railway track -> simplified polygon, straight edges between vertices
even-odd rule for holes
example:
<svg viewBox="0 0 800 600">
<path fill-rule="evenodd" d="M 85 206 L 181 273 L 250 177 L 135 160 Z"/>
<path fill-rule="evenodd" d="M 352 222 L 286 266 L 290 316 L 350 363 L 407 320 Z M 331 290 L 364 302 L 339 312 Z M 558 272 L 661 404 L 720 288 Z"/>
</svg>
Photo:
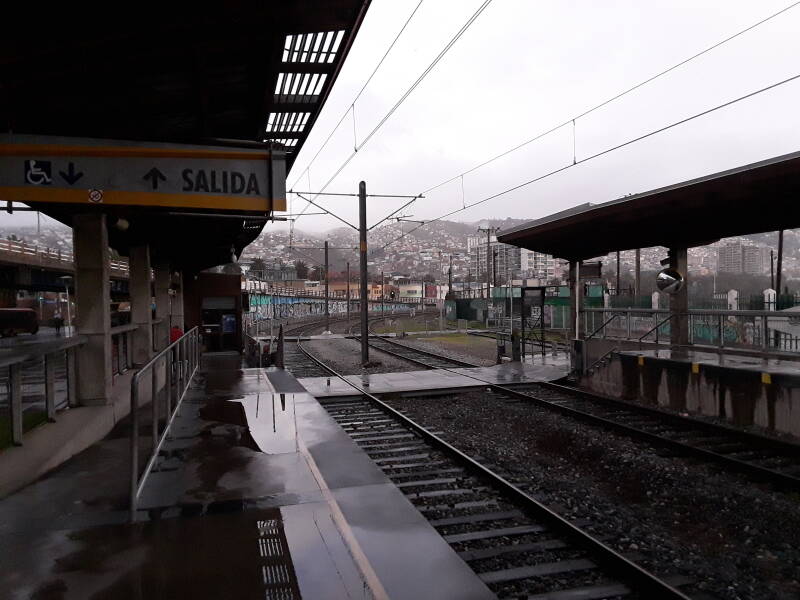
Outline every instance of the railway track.
<svg viewBox="0 0 800 600">
<path fill-rule="evenodd" d="M 800 445 L 739 430 L 726 426 L 666 412 L 658 409 L 600 396 L 559 384 L 546 382 L 512 387 L 493 384 L 477 379 L 490 388 L 492 393 L 533 403 L 573 418 L 609 429 L 671 450 L 682 455 L 689 455 L 750 476 L 789 491 L 800 491 Z M 369 343 L 378 349 L 427 368 L 463 367 L 476 365 L 409 347 L 383 338 L 376 345 L 372 338 Z"/>
<path fill-rule="evenodd" d="M 354 396 L 322 403 L 335 420 L 399 488 L 491 590 L 501 598 L 568 599 L 619 598 L 687 598 L 672 585 L 679 579 L 668 580 L 648 572 L 532 498 L 497 472 L 466 455 L 436 435 L 368 393 L 354 386 Z M 332 376 L 344 378 L 298 344 L 298 349 Z"/>
</svg>

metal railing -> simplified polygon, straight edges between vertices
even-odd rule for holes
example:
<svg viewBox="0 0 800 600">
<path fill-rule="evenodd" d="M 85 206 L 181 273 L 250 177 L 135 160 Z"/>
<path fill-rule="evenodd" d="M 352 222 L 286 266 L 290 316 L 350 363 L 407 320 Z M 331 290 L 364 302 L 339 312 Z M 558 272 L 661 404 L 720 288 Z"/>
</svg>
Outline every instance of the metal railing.
<svg viewBox="0 0 800 600">
<path fill-rule="evenodd" d="M 687 319 L 688 343 L 693 346 L 757 351 L 761 353 L 786 352 L 800 352 L 800 312 L 788 310 L 784 311 L 690 309 L 684 313 L 673 313 L 665 309 L 609 308 L 586 308 L 581 311 L 584 316 L 584 333 L 587 339 L 591 331 L 593 338 L 625 340 L 644 342 L 654 332 L 656 344 L 662 341 L 670 343 L 673 321 L 676 316 L 683 316 Z M 616 319 L 608 317 L 612 314 Z"/>
<path fill-rule="evenodd" d="M 11 262 L 45 267 L 52 266 L 72 270 L 74 262 L 74 257 L 71 251 L 42 247 L 22 241 L 0 240 L 0 256 Z M 120 276 L 128 276 L 129 266 L 127 259 L 121 258 L 117 260 L 109 260 L 112 274 Z"/>
<path fill-rule="evenodd" d="M 147 478 L 156 462 L 159 452 L 191 381 L 199 365 L 200 351 L 200 329 L 195 327 L 153 357 L 134 374 L 131 380 L 130 409 L 131 428 L 130 447 L 130 521 L 135 521 L 140 496 Z M 145 467 L 141 474 L 139 466 L 140 392 L 143 386 L 143 379 L 150 374 L 151 440 L 150 449 Z M 161 430 L 159 421 L 162 415 L 164 423 Z M 163 372 L 163 380 L 159 381 L 159 371 Z M 163 411 L 158 407 L 163 403 Z"/>
<path fill-rule="evenodd" d="M 86 336 L 73 336 L 49 343 L 20 349 L 9 356 L 0 357 L 0 422 L 9 428 L 1 437 L 17 447 L 23 445 L 23 434 L 42 423 L 56 421 L 58 411 L 77 405 L 77 376 L 76 372 L 77 348 L 87 342 Z"/>
</svg>

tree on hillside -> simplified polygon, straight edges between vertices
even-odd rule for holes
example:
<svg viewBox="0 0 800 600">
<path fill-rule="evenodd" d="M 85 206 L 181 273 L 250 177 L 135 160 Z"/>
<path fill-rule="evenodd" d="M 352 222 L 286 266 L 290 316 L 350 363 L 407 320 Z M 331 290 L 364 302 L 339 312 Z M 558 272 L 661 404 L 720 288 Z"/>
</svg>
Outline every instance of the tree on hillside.
<svg viewBox="0 0 800 600">
<path fill-rule="evenodd" d="M 293 263 L 297 273 L 297 277 L 300 279 L 304 279 L 308 278 L 309 270 L 308 265 L 303 261 L 298 259 Z"/>
</svg>

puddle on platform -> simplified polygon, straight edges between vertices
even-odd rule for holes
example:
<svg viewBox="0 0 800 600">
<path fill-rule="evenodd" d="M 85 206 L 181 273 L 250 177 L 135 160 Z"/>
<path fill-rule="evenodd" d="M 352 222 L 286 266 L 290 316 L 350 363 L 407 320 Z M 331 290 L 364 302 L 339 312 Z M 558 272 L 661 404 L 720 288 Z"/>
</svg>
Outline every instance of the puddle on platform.
<svg viewBox="0 0 800 600">
<path fill-rule="evenodd" d="M 18 590 L 26 597 L 38 599 L 89 598 L 96 600 L 167 600 L 175 598 L 230 598 L 245 599 L 282 598 L 297 600 L 301 597 L 284 530 L 280 511 L 273 509 L 230 513 L 204 517 L 171 519 L 144 524 L 104 526 L 71 532 L 63 548 L 50 548 L 50 575 L 27 585 L 27 590 Z"/>
<path fill-rule="evenodd" d="M 295 403 L 295 394 L 264 392 L 265 393 L 247 394 L 240 398 L 225 400 L 214 400 L 199 410 L 201 418 L 246 427 L 250 438 L 245 445 L 255 450 L 268 454 L 280 454 L 298 451 Z"/>
<path fill-rule="evenodd" d="M 295 394 L 277 393 L 258 393 L 232 402 L 241 404 L 244 410 L 247 427 L 255 444 L 260 451 L 269 454 L 277 454 L 294 452 L 298 451 L 295 403 Z"/>
</svg>

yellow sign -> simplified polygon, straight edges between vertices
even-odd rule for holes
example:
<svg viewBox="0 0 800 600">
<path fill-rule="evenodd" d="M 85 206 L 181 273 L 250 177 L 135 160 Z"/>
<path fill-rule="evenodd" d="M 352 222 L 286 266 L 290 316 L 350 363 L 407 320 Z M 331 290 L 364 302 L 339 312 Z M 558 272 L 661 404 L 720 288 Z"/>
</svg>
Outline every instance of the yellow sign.
<svg viewBox="0 0 800 600">
<path fill-rule="evenodd" d="M 42 202 L 93 205 L 115 205 L 255 212 L 262 213 L 285 210 L 285 154 L 279 151 L 208 146 L 173 145 L 87 139 L 2 135 L 0 139 L 0 199 L 28 203 Z"/>
</svg>

